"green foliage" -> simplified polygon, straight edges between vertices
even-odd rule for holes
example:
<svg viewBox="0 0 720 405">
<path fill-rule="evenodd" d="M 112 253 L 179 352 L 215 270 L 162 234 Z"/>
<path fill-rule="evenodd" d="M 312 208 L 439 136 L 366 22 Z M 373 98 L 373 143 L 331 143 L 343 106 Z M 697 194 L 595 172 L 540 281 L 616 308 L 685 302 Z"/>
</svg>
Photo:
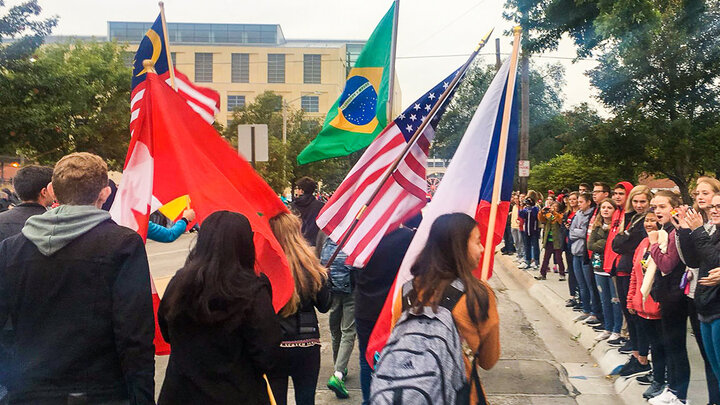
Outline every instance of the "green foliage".
<svg viewBox="0 0 720 405">
<path fill-rule="evenodd" d="M 56 16 L 43 20 L 37 20 L 33 18 L 39 15 L 42 10 L 37 0 L 30 0 L 9 8 L 5 14 L 0 17 L 0 70 L 14 67 L 17 62 L 28 59 L 43 42 L 45 37 L 50 34 L 51 30 L 56 26 L 58 18 Z M 6 6 L 4 0 L 0 0 L 0 10 Z M 4 39 L 12 39 L 8 44 L 3 44 Z"/>
<path fill-rule="evenodd" d="M 129 135 L 130 68 L 125 66 L 122 56 L 122 47 L 113 42 L 87 42 L 75 41 L 70 43 L 49 45 L 38 50 L 33 61 L 18 61 L 13 69 L 0 72 L 0 137 L 0 152 L 21 154 L 30 160 L 50 164 L 66 154 L 77 151 L 86 151 L 98 154 L 106 159 L 111 168 L 117 169 L 122 167 L 127 150 Z"/>
<path fill-rule="evenodd" d="M 272 92 L 267 91 L 256 98 L 253 102 L 234 112 L 232 120 L 225 130 L 224 135 L 235 147 L 237 143 L 237 124 L 267 124 L 269 136 L 269 162 L 257 162 L 257 170 L 274 190 L 279 193 L 294 184 L 296 180 L 304 176 L 312 177 L 317 181 L 322 181 L 324 189 L 334 190 L 342 181 L 351 167 L 351 160 L 347 157 L 335 158 L 299 166 L 295 158 L 302 150 L 315 136 L 321 128 L 321 120 L 308 118 L 302 110 L 296 110 L 286 107 L 287 127 L 287 144 L 283 145 L 282 140 L 282 127 L 283 123 L 282 108 L 282 98 Z"/>
<path fill-rule="evenodd" d="M 539 190 L 543 191 L 552 189 L 555 190 L 566 188 L 576 191 L 580 182 L 591 183 L 597 181 L 604 181 L 610 184 L 615 184 L 620 180 L 626 179 L 625 177 L 621 177 L 615 168 L 609 165 L 594 164 L 582 158 L 576 156 L 572 154 L 566 153 L 553 158 L 546 162 L 541 163 L 533 167 L 528 182 L 529 189 Z"/>
<path fill-rule="evenodd" d="M 563 129 L 562 117 L 558 115 L 562 106 L 562 94 L 559 90 L 564 83 L 564 70 L 560 64 L 542 66 L 532 66 L 530 73 L 530 158 L 533 163 L 549 159 L 560 153 L 562 146 L 555 138 Z M 492 80 L 496 72 L 494 65 L 481 66 L 477 65 L 471 69 L 456 93 L 447 111 L 440 122 L 433 145 L 433 154 L 438 157 L 451 158 L 455 151 L 470 121 Z M 519 85 L 515 96 L 519 97 Z"/>
</svg>

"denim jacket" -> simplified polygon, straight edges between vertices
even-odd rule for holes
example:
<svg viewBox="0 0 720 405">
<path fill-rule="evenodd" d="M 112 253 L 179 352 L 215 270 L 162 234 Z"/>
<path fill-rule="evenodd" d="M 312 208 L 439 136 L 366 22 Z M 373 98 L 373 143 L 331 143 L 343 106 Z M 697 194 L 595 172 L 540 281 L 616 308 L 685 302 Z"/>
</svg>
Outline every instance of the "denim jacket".
<svg viewBox="0 0 720 405">
<path fill-rule="evenodd" d="M 351 266 L 345 264 L 347 256 L 344 252 L 340 251 L 330 267 L 329 272 L 329 276 L 331 292 L 336 293 L 344 293 L 349 294 L 353 292 L 354 286 L 354 282 L 352 274 L 353 270 Z M 323 246 L 321 253 L 321 264 L 326 266 L 338 245 L 329 238 L 327 238 Z"/>
</svg>

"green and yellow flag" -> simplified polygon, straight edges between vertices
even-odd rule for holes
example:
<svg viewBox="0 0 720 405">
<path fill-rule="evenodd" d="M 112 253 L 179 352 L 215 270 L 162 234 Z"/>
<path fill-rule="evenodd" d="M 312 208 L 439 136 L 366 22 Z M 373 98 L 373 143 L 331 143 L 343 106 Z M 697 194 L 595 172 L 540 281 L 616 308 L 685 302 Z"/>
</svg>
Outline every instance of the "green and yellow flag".
<svg viewBox="0 0 720 405">
<path fill-rule="evenodd" d="M 343 92 L 328 112 L 323 127 L 314 140 L 297 156 L 298 164 L 304 164 L 333 157 L 344 156 L 368 146 L 387 125 L 387 117 L 386 106 L 388 98 L 388 84 L 390 72 L 390 62 L 394 9 L 394 3 L 373 32 L 348 75 Z"/>
</svg>

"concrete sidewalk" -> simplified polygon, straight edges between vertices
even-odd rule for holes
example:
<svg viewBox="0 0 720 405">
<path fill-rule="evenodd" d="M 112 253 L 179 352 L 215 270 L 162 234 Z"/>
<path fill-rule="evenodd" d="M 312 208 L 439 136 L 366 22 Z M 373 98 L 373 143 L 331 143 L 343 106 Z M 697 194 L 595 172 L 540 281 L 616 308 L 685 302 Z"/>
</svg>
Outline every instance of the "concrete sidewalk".
<svg viewBox="0 0 720 405">
<path fill-rule="evenodd" d="M 565 306 L 566 300 L 570 298 L 567 281 L 559 281 L 559 274 L 552 274 L 552 269 L 548 272 L 547 280 L 541 281 L 533 279 L 540 274 L 538 270 L 522 270 L 517 268 L 517 264 L 512 260 L 513 256 L 500 255 L 499 251 L 496 255 L 496 264 L 501 264 L 505 273 L 511 277 L 518 283 L 524 286 L 529 295 L 547 310 L 582 346 L 586 348 L 608 377 L 614 379 L 614 388 L 626 404 L 641 404 L 645 402 L 641 395 L 648 387 L 638 384 L 635 378 L 627 379 L 609 375 L 618 367 L 622 365 L 629 359 L 629 355 L 620 354 L 617 349 L 609 346 L 606 341 L 597 342 L 593 339 L 597 334 L 591 327 L 572 321 L 580 314 Z M 703 361 L 694 337 L 688 324 L 687 347 L 691 366 L 691 379 L 688 394 L 688 399 L 693 405 L 708 404 L 708 398 Z"/>
</svg>

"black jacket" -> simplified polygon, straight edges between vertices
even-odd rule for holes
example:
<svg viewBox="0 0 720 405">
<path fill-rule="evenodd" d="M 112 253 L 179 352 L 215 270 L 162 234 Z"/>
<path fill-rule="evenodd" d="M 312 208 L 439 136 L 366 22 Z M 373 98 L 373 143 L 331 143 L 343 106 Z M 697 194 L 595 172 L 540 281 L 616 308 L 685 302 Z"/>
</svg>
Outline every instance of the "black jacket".
<svg viewBox="0 0 720 405">
<path fill-rule="evenodd" d="M 709 271 L 720 266 L 720 231 L 717 230 L 710 236 L 704 228 L 704 226 L 692 231 L 690 235 L 691 241 L 693 242 L 699 263 L 699 270 L 698 279 L 708 276 Z M 698 284 L 695 291 L 695 297 L 694 302 L 698 313 L 705 317 L 720 316 L 720 285 L 712 286 L 705 286 Z"/>
<path fill-rule="evenodd" d="M 405 227 L 401 227 L 383 237 L 365 267 L 357 270 L 355 285 L 355 317 L 358 319 L 376 322 L 384 304 L 388 293 L 394 281 L 406 252 L 414 235 L 413 231 Z"/>
<path fill-rule="evenodd" d="M 107 219 L 50 256 L 44 256 L 22 233 L 0 243 L 0 324 L 4 325 L 9 318 L 13 328 L 11 359 L 0 359 L 0 383 L 9 387 L 11 403 L 24 404 L 67 404 L 68 393 L 85 393 L 89 403 L 128 399 L 130 404 L 154 404 L 154 323 L 149 271 L 145 248 L 141 237 L 133 231 Z"/>
<path fill-rule="evenodd" d="M 657 303 L 668 305 L 672 305 L 682 301 L 686 297 L 683 290 L 679 286 L 687 267 L 682 260 L 678 260 L 678 263 L 670 273 L 663 275 L 660 269 L 657 270 L 650 294 Z M 674 234 L 674 226 L 668 222 L 663 228 L 669 235 L 668 244 L 675 243 Z"/>
<path fill-rule="evenodd" d="M 317 316 L 315 308 L 322 313 L 326 313 L 330 308 L 332 303 L 332 299 L 329 286 L 326 282 L 317 293 L 315 299 L 301 299 L 300 308 L 296 313 L 285 318 L 280 317 L 280 322 L 283 332 L 282 342 L 291 342 L 312 339 L 316 339 L 320 337 Z"/>
<path fill-rule="evenodd" d="M 632 274 L 634 252 L 642 241 L 647 235 L 644 225 L 644 214 L 630 213 L 626 213 L 624 221 L 626 228 L 624 232 L 616 234 L 612 242 L 612 250 L 621 255 L 615 270 L 620 273 Z"/>
<path fill-rule="evenodd" d="M 317 236 L 319 229 L 316 223 L 317 216 L 324 206 L 324 203 L 318 200 L 311 194 L 303 194 L 295 199 L 292 203 L 292 207 L 299 215 L 302 221 L 302 226 L 301 230 L 304 237 L 311 246 L 315 246 Z"/>
<path fill-rule="evenodd" d="M 0 213 L 0 241 L 20 233 L 28 218 L 35 215 L 39 215 L 44 213 L 48 210 L 41 205 L 36 203 L 24 203 L 17 206 L 11 210 Z"/>
<path fill-rule="evenodd" d="M 158 320 L 163 337 L 173 346 L 158 404 L 198 404 L 202 405 L 221 404 L 268 404 L 269 400 L 265 383 L 262 376 L 274 366 L 281 338 L 280 326 L 272 306 L 270 283 L 264 275 L 257 278 L 252 289 L 256 294 L 251 297 L 244 297 L 237 302 L 221 303 L 217 309 L 226 313 L 228 318 L 214 324 L 201 323 L 186 314 L 181 314 L 171 321 L 167 320 L 167 302 L 163 300 L 158 311 Z M 174 278 L 167 287 L 166 295 L 175 288 Z M 248 306 L 247 300 L 253 300 Z"/>
</svg>

